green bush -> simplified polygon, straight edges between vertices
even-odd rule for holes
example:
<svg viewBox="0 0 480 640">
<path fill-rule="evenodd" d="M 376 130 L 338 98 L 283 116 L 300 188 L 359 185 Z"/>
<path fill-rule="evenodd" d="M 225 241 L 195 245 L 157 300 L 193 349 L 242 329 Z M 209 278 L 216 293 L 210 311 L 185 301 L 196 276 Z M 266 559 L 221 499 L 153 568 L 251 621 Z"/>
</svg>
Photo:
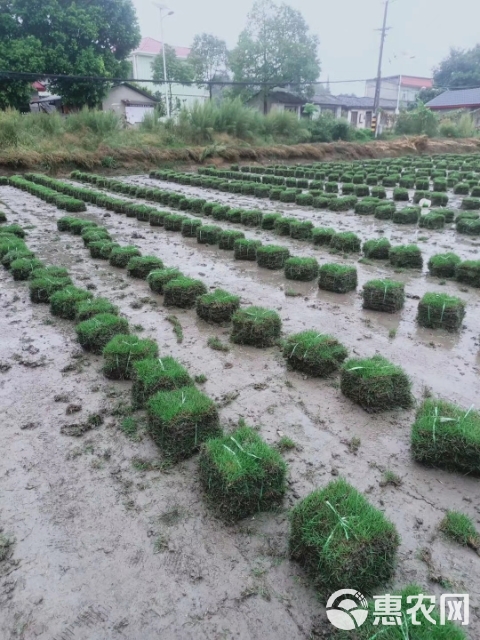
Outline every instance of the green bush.
<svg viewBox="0 0 480 640">
<path fill-rule="evenodd" d="M 56 316 L 66 319 L 73 320 L 76 318 L 78 304 L 83 301 L 93 298 L 93 294 L 89 291 L 72 286 L 68 286 L 51 295 L 50 302 L 51 313 Z"/>
<path fill-rule="evenodd" d="M 405 300 L 404 284 L 399 282 L 393 281 L 389 279 L 369 280 L 364 286 L 362 294 L 363 300 L 363 308 L 390 313 L 394 313 L 403 308 Z"/>
<path fill-rule="evenodd" d="M 235 230 L 228 230 L 226 231 L 222 231 L 219 235 L 218 243 L 220 249 L 227 250 L 234 250 L 234 245 L 236 240 L 245 238 L 245 234 L 243 232 Z"/>
<path fill-rule="evenodd" d="M 133 381 L 132 390 L 132 407 L 135 409 L 143 409 L 149 398 L 161 391 L 173 391 L 184 387 L 193 385 L 193 381 L 185 368 L 172 357 L 168 356 L 163 358 L 150 358 L 134 362 L 132 368 L 132 377 Z"/>
<path fill-rule="evenodd" d="M 290 253 L 287 247 L 272 245 L 264 245 L 257 248 L 257 263 L 259 267 L 261 267 L 273 270 L 284 268 L 286 261 L 289 257 Z"/>
<path fill-rule="evenodd" d="M 76 325 L 76 332 L 80 345 L 85 349 L 97 354 L 101 354 L 104 348 L 113 337 L 118 334 L 129 334 L 128 321 L 124 318 L 119 317 L 113 314 L 106 313 L 96 315 L 87 320 L 83 321 Z"/>
<path fill-rule="evenodd" d="M 331 247 L 345 253 L 350 252 L 360 252 L 361 248 L 361 241 L 359 237 L 355 234 L 351 232 L 341 232 L 334 235 L 331 240 Z"/>
<path fill-rule="evenodd" d="M 313 280 L 318 277 L 319 267 L 317 260 L 315 258 L 289 257 L 285 263 L 285 277 L 290 280 L 307 281 Z"/>
<path fill-rule="evenodd" d="M 191 308 L 195 306 L 196 298 L 208 292 L 205 284 L 201 281 L 183 276 L 169 281 L 163 285 L 164 301 L 165 306 L 174 306 L 182 308 Z"/>
<path fill-rule="evenodd" d="M 460 257 L 452 252 L 450 252 L 443 254 L 436 254 L 429 259 L 428 266 L 430 275 L 445 278 L 451 278 L 455 277 L 456 268 L 461 262 Z"/>
<path fill-rule="evenodd" d="M 151 272 L 155 270 L 160 270 L 164 268 L 163 261 L 155 256 L 137 256 L 130 259 L 127 265 L 127 272 L 129 276 L 140 279 L 146 279 Z"/>
<path fill-rule="evenodd" d="M 133 257 L 141 256 L 141 253 L 139 249 L 133 246 L 125 246 L 123 247 L 113 248 L 110 253 L 109 263 L 112 266 L 120 268 L 125 268 Z"/>
<path fill-rule="evenodd" d="M 147 402 L 148 430 L 153 440 L 160 448 L 165 458 L 173 462 L 191 457 L 200 447 L 202 443 L 221 434 L 217 407 L 212 400 L 192 386 L 186 386 L 180 389 L 171 391 L 161 391 L 152 396 Z"/>
<path fill-rule="evenodd" d="M 76 308 L 76 315 L 75 319 L 79 322 L 89 319 L 97 315 L 102 314 L 119 315 L 119 308 L 106 299 L 98 297 L 100 298 L 93 298 L 85 299 L 77 303 Z"/>
<path fill-rule="evenodd" d="M 221 289 L 217 289 L 212 293 L 207 293 L 197 298 L 196 303 L 196 307 L 197 315 L 205 321 L 218 323 L 230 321 L 234 313 L 239 309 L 240 303 L 240 298 Z"/>
<path fill-rule="evenodd" d="M 412 455 L 417 462 L 421 462 L 429 466 L 441 468 L 466 474 L 480 475 L 480 414 L 471 408 L 466 409 L 457 405 L 430 398 L 425 400 L 417 412 L 415 421 L 412 427 L 411 440 Z"/>
<path fill-rule="evenodd" d="M 257 257 L 257 252 L 258 248 L 262 245 L 261 241 L 257 240 L 239 239 L 234 242 L 234 255 L 235 259 L 240 260 L 256 261 Z"/>
<path fill-rule="evenodd" d="M 43 267 L 44 265 L 40 260 L 30 257 L 26 258 L 18 258 L 10 263 L 10 267 L 11 273 L 15 281 L 22 281 L 30 279 L 33 275 L 35 271 Z"/>
<path fill-rule="evenodd" d="M 160 294 L 164 294 L 164 286 L 169 282 L 184 276 L 177 268 L 168 268 L 166 269 L 156 270 L 149 273 L 147 277 L 147 282 L 151 290 L 156 293 Z"/>
<path fill-rule="evenodd" d="M 200 479 L 211 505 L 221 518 L 229 522 L 240 520 L 262 511 L 270 511 L 280 505 L 286 490 L 286 465 L 278 451 L 267 444 L 251 427 L 241 426 L 229 435 L 209 440 L 202 447 L 199 464 Z"/>
<path fill-rule="evenodd" d="M 346 293 L 357 288 L 358 278 L 356 267 L 343 265 L 332 263 L 321 265 L 319 272 L 319 288 L 325 290 L 341 293 Z"/>
<path fill-rule="evenodd" d="M 336 233 L 333 228 L 316 227 L 312 229 L 312 241 L 314 245 L 321 246 L 330 245 L 332 240 Z"/>
<path fill-rule="evenodd" d="M 378 239 L 372 239 L 365 242 L 362 249 L 364 254 L 366 258 L 373 259 L 388 259 L 391 246 L 390 242 L 385 238 L 380 238 Z"/>
<path fill-rule="evenodd" d="M 409 206 L 398 210 L 394 212 L 392 219 L 394 223 L 401 224 L 412 224 L 417 223 L 420 217 L 420 208 L 413 206 Z"/>
<path fill-rule="evenodd" d="M 419 247 L 415 245 L 401 245 L 390 248 L 389 256 L 391 265 L 398 268 L 414 268 L 423 269 L 423 258 Z"/>
<path fill-rule="evenodd" d="M 280 337 L 281 329 L 281 321 L 279 316 L 275 311 L 259 307 L 251 307 L 239 310 L 232 316 L 233 327 L 231 338 L 232 342 L 239 344 L 253 346 L 261 348 L 273 346 L 276 340 Z"/>
<path fill-rule="evenodd" d="M 420 326 L 431 328 L 442 328 L 452 332 L 456 332 L 461 328 L 463 320 L 465 316 L 465 302 L 458 298 L 441 293 L 426 293 L 421 300 L 418 307 L 417 321 Z"/>
<path fill-rule="evenodd" d="M 218 243 L 219 234 L 223 231 L 221 227 L 213 225 L 203 225 L 197 229 L 197 243 L 202 244 L 214 245 Z"/>
<path fill-rule="evenodd" d="M 369 412 L 385 411 L 395 407 L 409 408 L 412 403 L 411 382 L 406 374 L 399 366 L 395 365 L 382 356 L 376 355 L 371 358 L 352 358 L 345 363 L 341 371 L 341 390 L 343 394 Z"/>
<path fill-rule="evenodd" d="M 158 347 L 155 341 L 148 339 L 141 339 L 137 336 L 133 335 L 129 335 L 117 334 L 107 343 L 103 350 L 104 361 L 103 370 L 104 375 L 109 379 L 122 380 L 130 380 L 133 374 L 133 365 L 135 362 L 158 357 Z"/>
<path fill-rule="evenodd" d="M 391 580 L 395 571 L 397 549 L 400 543 L 400 539 L 395 527 L 379 510 L 371 505 L 362 494 L 343 479 L 339 479 L 328 484 L 325 488 L 314 491 L 296 505 L 291 513 L 291 530 L 289 542 L 290 556 L 304 567 L 311 577 L 316 588 L 323 592 L 330 593 L 343 588 L 346 583 L 353 589 L 369 595 L 379 586 Z"/>
<path fill-rule="evenodd" d="M 475 261 L 471 260 L 469 261 L 464 261 L 457 265 L 455 274 L 457 281 L 467 284 L 474 287 L 480 287 L 480 260 Z"/>
<path fill-rule="evenodd" d="M 329 375 L 338 369 L 348 355 L 347 349 L 335 338 L 329 335 L 321 334 L 314 330 L 310 330 L 289 336 L 286 342 L 283 350 L 283 354 L 287 361 L 288 366 L 293 369 L 314 377 L 324 377 Z"/>
</svg>

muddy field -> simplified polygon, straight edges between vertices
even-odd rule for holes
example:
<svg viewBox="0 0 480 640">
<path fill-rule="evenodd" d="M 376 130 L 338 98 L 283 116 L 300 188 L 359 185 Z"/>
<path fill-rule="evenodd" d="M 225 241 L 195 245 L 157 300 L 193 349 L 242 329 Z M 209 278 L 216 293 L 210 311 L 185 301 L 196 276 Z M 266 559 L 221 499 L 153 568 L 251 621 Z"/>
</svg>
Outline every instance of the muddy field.
<svg viewBox="0 0 480 640">
<path fill-rule="evenodd" d="M 0 522 L 3 533 L 15 540 L 0 568 L 0 637 L 43 640 L 158 639 L 303 639 L 330 636 L 324 610 L 302 569 L 287 558 L 288 510 L 298 499 L 337 476 L 344 476 L 393 521 L 402 537 L 394 588 L 418 582 L 429 595 L 452 590 L 470 594 L 473 608 L 469 633 L 472 640 L 480 636 L 480 561 L 475 552 L 447 542 L 436 530 L 447 508 L 462 511 L 480 523 L 479 480 L 423 467 L 410 460 L 410 430 L 416 409 L 369 415 L 340 394 L 338 378 L 311 379 L 287 370 L 278 348 L 262 350 L 232 345 L 228 353 L 215 352 L 206 345 L 210 335 L 227 342 L 230 330 L 205 324 L 193 311 L 167 310 L 145 282 L 128 278 L 126 272 L 91 258 L 80 237 L 57 233 L 56 221 L 64 212 L 8 185 L 0 188 L 0 205 L 10 220 L 26 227 L 28 245 L 42 260 L 69 268 L 75 283 L 115 302 L 136 331 L 157 341 L 162 355 L 173 355 L 195 375 L 205 374 L 208 380 L 200 387 L 219 403 L 223 425 L 235 425 L 242 416 L 272 445 L 284 435 L 296 442 L 296 449 L 285 454 L 289 467 L 289 488 L 283 509 L 227 526 L 216 520 L 206 506 L 198 483 L 196 458 L 168 469 L 142 426 L 133 438 L 120 429 L 130 400 L 130 384 L 107 381 L 101 373 L 102 358 L 80 351 L 72 322 L 52 318 L 48 306 L 31 304 L 26 283 L 15 283 L 7 271 L 0 271 L 0 404 L 3 408 Z M 310 328 L 335 335 L 355 355 L 370 356 L 379 351 L 410 374 L 417 402 L 430 393 L 468 407 L 477 402 L 480 392 L 480 291 L 409 270 L 394 276 L 406 283 L 407 303 L 400 313 L 392 315 L 363 310 L 359 293 L 366 280 L 394 275 L 388 265 L 358 263 L 358 257 L 343 258 L 267 231 L 247 230 L 245 236 L 287 245 L 293 254 L 358 265 L 359 291 L 344 296 L 317 290 L 316 284 L 285 281 L 283 273 L 259 269 L 255 263 L 235 262 L 231 253 L 199 244 L 194 240 L 89 205 L 86 213 L 76 215 L 102 223 L 121 244 L 134 244 L 146 255 L 155 255 L 188 276 L 200 278 L 211 288 L 221 287 L 241 296 L 242 305 L 259 305 L 278 310 L 286 335 Z M 418 241 L 424 256 L 453 249 L 463 260 L 478 258 L 479 242 L 456 234 L 455 230 L 433 231 L 368 219 L 351 213 L 320 212 L 297 207 L 211 191 L 208 196 L 215 201 L 284 212 L 341 230 L 355 231 L 364 240 L 382 234 L 396 244 Z M 457 335 L 419 328 L 415 321 L 418 299 L 428 290 L 460 295 L 468 304 L 463 330 Z M 136 176 L 125 180 L 200 196 L 207 191 Z M 90 413 L 101 413 L 105 423 L 78 438 L 65 426 L 83 423 Z M 179 344 L 167 317 L 174 312 L 183 327 L 184 341 Z M 381 486 L 386 469 L 402 478 L 401 486 Z M 361 439 L 358 451 L 350 445 L 353 438 Z"/>
</svg>

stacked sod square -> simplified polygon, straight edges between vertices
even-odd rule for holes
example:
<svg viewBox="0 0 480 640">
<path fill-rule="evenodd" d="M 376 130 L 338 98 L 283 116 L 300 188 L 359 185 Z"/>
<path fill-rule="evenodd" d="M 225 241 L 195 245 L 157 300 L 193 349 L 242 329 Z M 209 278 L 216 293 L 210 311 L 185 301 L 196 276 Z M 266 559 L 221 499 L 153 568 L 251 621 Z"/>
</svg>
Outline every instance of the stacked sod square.
<svg viewBox="0 0 480 640">
<path fill-rule="evenodd" d="M 134 363 L 141 360 L 158 357 L 158 347 L 155 341 L 148 339 L 140 339 L 138 336 L 126 334 L 117 334 L 107 343 L 103 350 L 104 361 L 103 370 L 104 375 L 109 379 L 122 380 L 129 380 L 132 376 Z"/>
<path fill-rule="evenodd" d="M 411 438 L 412 457 L 417 461 L 433 467 L 437 467 L 465 474 L 480 475 L 480 414 L 472 408 L 466 408 L 440 400 L 430 398 L 425 400 L 417 412 L 415 421 L 412 427 Z"/>
<path fill-rule="evenodd" d="M 420 248 L 415 245 L 398 245 L 400 246 L 395 246 L 390 249 L 389 256 L 391 265 L 398 268 L 410 268 L 421 269 L 423 266 L 423 259 Z"/>
<path fill-rule="evenodd" d="M 124 247 L 115 248 L 111 251 L 109 261 L 111 266 L 122 268 L 126 268 L 130 260 L 134 257 L 141 256 L 141 253 L 139 249 L 133 246 L 126 246 Z"/>
<path fill-rule="evenodd" d="M 234 250 L 234 246 L 236 241 L 240 239 L 244 239 L 245 235 L 243 232 L 235 230 L 229 230 L 223 231 L 219 234 L 218 244 L 220 249 L 227 250 Z"/>
<path fill-rule="evenodd" d="M 256 261 L 257 257 L 257 252 L 258 248 L 262 246 L 261 241 L 257 240 L 239 239 L 234 242 L 234 258 L 237 260 Z"/>
<path fill-rule="evenodd" d="M 164 265 L 162 260 L 154 256 L 137 256 L 129 259 L 127 266 L 127 272 L 130 277 L 141 279 L 147 279 L 148 275 L 153 271 L 163 269 Z"/>
<path fill-rule="evenodd" d="M 251 307 L 239 310 L 232 316 L 233 327 L 231 337 L 232 342 L 243 345 L 248 345 L 261 348 L 273 346 L 276 340 L 280 337 L 281 331 L 281 320 L 279 316 L 275 311 L 259 307 Z"/>
<path fill-rule="evenodd" d="M 429 259 L 428 266 L 430 275 L 445 278 L 451 278 L 455 277 L 456 267 L 462 262 L 459 256 L 452 252 L 442 254 L 436 254 Z"/>
<path fill-rule="evenodd" d="M 163 286 L 164 302 L 164 306 L 174 306 L 187 309 L 195 306 L 196 299 L 200 296 L 208 292 L 205 285 L 202 281 L 182 276 L 169 281 Z"/>
<path fill-rule="evenodd" d="M 163 294 L 165 285 L 172 280 L 174 280 L 183 277 L 183 274 L 176 268 L 164 268 L 166 269 L 155 270 L 150 272 L 147 277 L 147 282 L 151 290 L 156 293 Z"/>
<path fill-rule="evenodd" d="M 474 287 L 480 287 L 480 260 L 467 260 L 469 261 L 464 261 L 457 265 L 456 268 L 455 273 L 457 281 L 461 282 Z"/>
<path fill-rule="evenodd" d="M 76 314 L 75 319 L 79 322 L 90 319 L 95 316 L 101 314 L 119 315 L 119 309 L 107 299 L 103 298 L 88 298 L 77 303 L 76 308 Z"/>
<path fill-rule="evenodd" d="M 291 257 L 286 260 L 284 272 L 285 272 L 285 277 L 290 280 L 307 281 L 311 281 L 318 277 L 319 267 L 317 260 L 314 258 Z"/>
<path fill-rule="evenodd" d="M 286 261 L 290 255 L 289 249 L 286 247 L 274 245 L 265 245 L 257 247 L 257 263 L 259 267 L 275 270 L 284 268 Z"/>
<path fill-rule="evenodd" d="M 91 351 L 96 354 L 101 354 L 106 345 L 118 334 L 129 334 L 129 329 L 128 322 L 126 319 L 110 313 L 101 313 L 81 322 L 76 325 L 76 332 L 80 345 L 85 349 Z"/>
<path fill-rule="evenodd" d="M 373 259 L 384 260 L 389 258 L 390 248 L 391 250 L 391 244 L 387 238 L 381 238 L 377 239 L 373 239 L 366 241 L 363 245 L 362 249 L 364 254 L 366 258 Z"/>
<path fill-rule="evenodd" d="M 419 303 L 418 309 L 417 320 L 420 326 L 433 329 L 442 328 L 453 333 L 460 330 L 465 315 L 465 302 L 457 297 L 442 293 L 434 293 L 430 292 L 425 294 Z"/>
<path fill-rule="evenodd" d="M 411 381 L 402 369 L 382 356 L 376 355 L 371 358 L 353 358 L 345 362 L 341 370 L 341 390 L 344 395 L 359 405 L 365 410 L 372 413 L 386 410 L 397 407 L 406 408 L 410 407 L 412 403 L 411 386 Z"/>
<path fill-rule="evenodd" d="M 148 358 L 143 360 L 135 361 L 132 368 L 132 377 L 133 381 L 132 390 L 132 406 L 136 409 L 140 409 L 144 408 L 146 403 L 152 396 L 161 391 L 173 391 L 184 387 L 193 385 L 193 381 L 188 372 L 180 363 L 170 356 L 160 358 Z"/>
<path fill-rule="evenodd" d="M 394 576 L 397 555 L 400 539 L 395 527 L 380 511 L 369 503 L 361 493 L 342 478 L 328 484 L 325 488 L 314 491 L 295 506 L 291 515 L 291 529 L 289 543 L 290 556 L 304 567 L 310 576 L 316 588 L 322 593 L 331 593 L 347 585 L 351 588 L 368 595 L 378 587 L 388 582 Z"/>
<path fill-rule="evenodd" d="M 235 312 L 239 309 L 240 303 L 240 297 L 221 289 L 217 289 L 212 293 L 207 293 L 196 298 L 196 310 L 199 317 L 208 322 L 222 323 L 230 321 Z"/>
<path fill-rule="evenodd" d="M 75 287 L 70 285 L 52 294 L 50 298 L 50 306 L 52 314 L 59 317 L 70 320 L 76 319 L 78 303 L 93 298 L 93 294 L 86 290 Z"/>
<path fill-rule="evenodd" d="M 358 278 L 357 269 L 352 266 L 344 265 L 333 263 L 329 263 L 321 266 L 319 270 L 319 288 L 324 290 L 331 291 L 338 293 L 346 293 L 357 288 Z"/>
<path fill-rule="evenodd" d="M 202 443 L 221 434 L 217 407 L 213 401 L 193 386 L 187 386 L 173 391 L 159 391 L 147 401 L 148 430 L 153 440 L 161 450 L 166 459 L 174 462 L 191 457 L 200 447 Z"/>
<path fill-rule="evenodd" d="M 200 478 L 209 502 L 218 515 L 228 522 L 237 521 L 262 511 L 270 511 L 281 504 L 286 488 L 286 465 L 277 450 L 265 443 L 255 430 L 242 424 L 232 434 L 209 440 L 202 446 L 199 464 Z"/>
<path fill-rule="evenodd" d="M 323 334 L 313 330 L 310 330 L 289 336 L 285 343 L 283 354 L 289 367 L 311 376 L 318 377 L 325 377 L 337 370 L 348 356 L 348 351 L 337 339 L 331 336 Z"/>
<path fill-rule="evenodd" d="M 378 279 L 369 281 L 365 284 L 362 292 L 363 302 L 363 308 L 391 313 L 394 313 L 403 308 L 405 300 L 404 284 L 399 282 L 388 279 Z"/>
</svg>

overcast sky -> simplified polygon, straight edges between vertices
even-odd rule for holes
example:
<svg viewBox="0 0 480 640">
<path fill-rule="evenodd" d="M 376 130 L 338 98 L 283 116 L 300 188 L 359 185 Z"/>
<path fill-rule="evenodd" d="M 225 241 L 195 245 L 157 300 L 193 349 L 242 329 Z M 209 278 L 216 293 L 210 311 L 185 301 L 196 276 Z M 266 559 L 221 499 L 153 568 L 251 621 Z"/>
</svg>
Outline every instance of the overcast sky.
<svg viewBox="0 0 480 640">
<path fill-rule="evenodd" d="M 452 4 L 438 0 L 395 0 L 390 3 L 388 24 L 391 28 L 386 39 L 383 75 L 406 74 L 429 77 L 434 66 L 448 54 L 450 47 L 469 48 L 480 42 L 480 3 L 476 0 L 457 0 Z M 384 5 L 382 0 L 288 0 L 288 4 L 301 11 L 311 30 L 320 37 L 321 80 L 330 79 L 332 93 L 363 92 L 363 85 L 335 84 L 333 81 L 368 78 L 376 75 L 380 34 L 374 30 L 382 25 Z M 235 45 L 239 34 L 246 24 L 246 17 L 255 0 L 167 0 L 167 4 L 176 13 L 165 19 L 165 41 L 172 45 L 189 46 L 195 34 L 205 32 L 224 38 L 230 48 Z M 150 0 L 133 0 L 137 11 L 143 36 L 150 36 L 160 40 L 158 11 Z"/>
</svg>

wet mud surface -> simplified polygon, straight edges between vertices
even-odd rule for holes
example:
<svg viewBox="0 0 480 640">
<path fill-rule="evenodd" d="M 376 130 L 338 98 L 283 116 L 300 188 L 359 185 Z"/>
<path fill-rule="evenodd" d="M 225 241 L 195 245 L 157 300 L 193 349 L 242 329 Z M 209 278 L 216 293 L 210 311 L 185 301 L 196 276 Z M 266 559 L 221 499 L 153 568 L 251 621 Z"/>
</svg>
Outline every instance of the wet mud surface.
<svg viewBox="0 0 480 640">
<path fill-rule="evenodd" d="M 296 442 L 296 449 L 285 454 L 289 467 L 289 487 L 283 510 L 226 526 L 216 520 L 206 506 L 197 480 L 196 458 L 168 469 L 142 427 L 130 439 L 121 428 L 131 384 L 108 381 L 101 374 L 101 358 L 80 351 L 72 323 L 52 317 L 47 306 L 31 304 L 26 283 L 15 283 L 8 272 L 0 271 L 0 403 L 2 411 L 0 478 L 0 529 L 15 540 L 9 560 L 0 571 L 0 637 L 49 640 L 137 639 L 301 639 L 315 637 L 311 629 L 330 631 L 322 606 L 301 568 L 287 559 L 288 509 L 309 492 L 339 475 L 346 477 L 396 524 L 402 539 L 394 588 L 416 581 L 431 595 L 453 590 L 470 593 L 473 609 L 469 637 L 480 638 L 480 558 L 472 551 L 449 543 L 436 531 L 446 509 L 464 511 L 480 524 L 479 480 L 421 467 L 410 460 L 409 439 L 415 409 L 370 416 L 340 394 L 338 377 L 318 381 L 287 370 L 279 350 L 232 346 L 228 353 L 213 351 L 206 344 L 211 335 L 228 342 L 229 327 L 213 327 L 198 319 L 194 311 L 166 308 L 145 282 L 129 278 L 125 271 L 91 258 L 80 237 L 56 232 L 56 222 L 63 212 L 11 187 L 0 187 L 0 202 L 10 220 L 28 228 L 27 242 L 43 261 L 68 267 L 76 284 L 112 300 L 140 334 L 157 340 L 162 355 L 174 355 L 193 375 L 206 374 L 205 392 L 219 403 L 222 422 L 227 428 L 243 416 L 272 445 L 284 434 Z M 344 296 L 320 291 L 311 283 L 288 282 L 281 273 L 259 269 L 255 263 L 236 262 L 231 252 L 196 244 L 196 240 L 90 206 L 80 216 L 103 223 L 120 244 L 131 244 L 215 288 L 219 286 L 241 296 L 242 305 L 257 304 L 279 310 L 285 334 L 312 328 L 335 335 L 354 355 L 369 356 L 379 352 L 403 367 L 412 378 L 416 401 L 431 393 L 466 406 L 477 405 L 480 394 L 480 291 L 411 271 L 395 273 L 387 263 L 359 264 L 359 291 Z M 357 232 L 364 241 L 382 231 L 396 245 L 418 240 L 426 262 L 433 253 L 454 249 L 463 259 L 478 257 L 479 245 L 452 230 L 432 231 L 377 222 L 353 214 L 316 211 L 134 177 L 129 180 L 251 207 L 288 212 L 321 225 Z M 457 294 L 468 302 L 463 330 L 458 335 L 418 328 L 415 321 L 418 300 L 427 290 Z M 400 314 L 391 315 L 362 310 L 359 292 L 364 282 L 380 275 L 404 280 L 408 301 Z M 321 263 L 335 261 L 357 264 L 358 256 L 345 258 L 307 244 L 220 222 L 226 228 L 241 228 L 247 236 L 289 246 L 293 255 L 315 255 Z M 91 413 L 101 415 L 104 423 L 79 435 L 72 425 L 84 424 Z M 185 340 L 179 345 L 167 317 L 174 313 L 182 325 Z M 381 486 L 384 470 L 391 470 L 403 480 L 399 487 Z M 349 444 L 354 437 L 362 441 L 357 451 Z M 431 565 L 419 559 L 428 548 Z M 66 412 L 70 405 L 80 405 L 80 411 Z M 298 292 L 298 297 L 285 296 L 286 289 Z"/>
</svg>

